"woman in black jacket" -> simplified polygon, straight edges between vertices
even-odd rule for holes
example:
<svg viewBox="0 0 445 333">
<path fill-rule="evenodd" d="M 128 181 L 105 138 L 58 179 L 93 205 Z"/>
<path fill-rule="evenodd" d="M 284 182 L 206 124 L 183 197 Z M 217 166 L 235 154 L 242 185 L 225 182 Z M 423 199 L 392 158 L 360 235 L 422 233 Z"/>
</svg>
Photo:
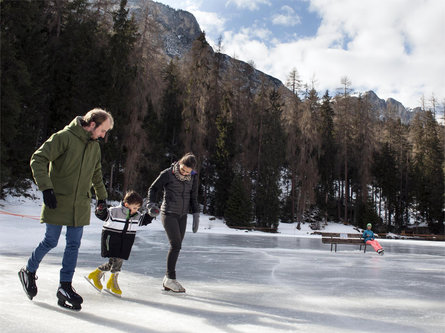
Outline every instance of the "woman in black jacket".
<svg viewBox="0 0 445 333">
<path fill-rule="evenodd" d="M 176 279 L 176 263 L 179 255 L 187 224 L 187 215 L 190 208 L 193 215 L 193 232 L 197 232 L 199 224 L 199 207 L 197 198 L 198 194 L 198 174 L 192 169 L 196 168 L 197 162 L 196 157 L 191 153 L 186 153 L 179 161 L 174 163 L 168 168 L 161 172 L 157 179 L 153 182 L 148 191 L 148 202 L 147 207 L 151 216 L 159 215 L 159 209 L 157 205 L 157 195 L 163 190 L 163 198 L 161 208 L 161 220 L 170 243 L 170 247 L 167 258 L 167 271 L 163 281 L 163 286 L 165 290 L 170 290 L 174 292 L 185 292 L 184 288 Z"/>
</svg>

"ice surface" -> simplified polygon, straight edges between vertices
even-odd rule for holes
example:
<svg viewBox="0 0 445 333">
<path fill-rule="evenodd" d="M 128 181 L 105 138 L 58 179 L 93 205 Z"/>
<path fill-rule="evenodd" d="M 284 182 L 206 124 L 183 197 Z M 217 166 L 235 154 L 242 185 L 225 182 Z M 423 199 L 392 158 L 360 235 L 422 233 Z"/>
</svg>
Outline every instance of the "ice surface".
<svg viewBox="0 0 445 333">
<path fill-rule="evenodd" d="M 58 247 L 45 257 L 37 274 L 39 291 L 33 301 L 27 300 L 16 274 L 43 236 L 45 226 L 30 218 L 0 214 L 1 231 L 0 238 L 0 331 L 8 332 L 234 332 L 445 332 L 445 244 L 441 242 L 426 242 L 395 240 L 380 240 L 386 252 L 383 258 L 370 250 L 366 253 L 360 252 L 357 246 L 339 244 L 337 253 L 330 252 L 330 246 L 322 243 L 319 237 L 303 237 L 308 231 L 296 231 L 293 225 L 280 225 L 281 234 L 273 235 L 230 230 L 219 221 L 212 221 L 203 216 L 200 232 L 194 234 L 187 231 L 177 268 L 178 279 L 188 291 L 185 295 L 166 294 L 161 289 L 168 243 L 160 222 L 156 221 L 138 234 L 129 260 L 125 262 L 119 280 L 123 295 L 122 299 L 96 292 L 82 277 L 104 261 L 100 256 L 100 241 L 101 223 L 94 216 L 91 223 L 85 230 L 73 285 L 84 299 L 83 310 L 77 314 L 58 308 L 55 297 L 62 254 L 65 243 L 62 235 Z M 40 212 L 39 201 L 10 200 L 0 202 L 0 211 L 38 216 Z M 332 232 L 348 232 L 344 226 L 329 226 Z"/>
</svg>

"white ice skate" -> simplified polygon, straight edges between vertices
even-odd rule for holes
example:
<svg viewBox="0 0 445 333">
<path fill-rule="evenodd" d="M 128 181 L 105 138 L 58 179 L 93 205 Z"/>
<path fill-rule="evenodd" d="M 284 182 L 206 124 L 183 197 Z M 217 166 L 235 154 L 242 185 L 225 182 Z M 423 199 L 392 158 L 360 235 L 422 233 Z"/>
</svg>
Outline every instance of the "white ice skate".
<svg viewBox="0 0 445 333">
<path fill-rule="evenodd" d="M 165 276 L 163 280 L 163 284 L 164 290 L 169 291 L 171 291 L 177 293 L 185 293 L 186 290 L 184 288 L 176 279 L 170 279 Z"/>
</svg>

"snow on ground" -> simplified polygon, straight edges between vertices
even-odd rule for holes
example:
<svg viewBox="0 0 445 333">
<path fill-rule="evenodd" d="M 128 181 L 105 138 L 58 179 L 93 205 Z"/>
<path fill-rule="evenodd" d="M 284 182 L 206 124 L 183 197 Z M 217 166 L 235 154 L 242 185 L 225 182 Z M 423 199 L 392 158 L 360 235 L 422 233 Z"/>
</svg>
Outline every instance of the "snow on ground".
<svg viewBox="0 0 445 333">
<path fill-rule="evenodd" d="M 37 220 L 40 213 L 40 194 L 36 193 L 38 200 L 9 197 L 0 202 L 0 223 L 2 227 L 0 237 L 0 282 L 0 327 L 2 332 L 93 332 L 99 330 L 108 332 L 318 332 L 445 332 L 445 242 L 437 242 L 394 240 L 381 240 L 386 255 L 382 257 L 371 251 L 365 253 L 358 251 L 358 246 L 339 245 L 337 253 L 331 253 L 329 245 L 321 244 L 320 236 L 312 236 L 307 223 L 298 231 L 293 224 L 280 224 L 279 234 L 241 231 L 227 228 L 222 222 L 202 216 L 199 233 L 193 234 L 189 225 L 177 267 L 179 280 L 187 290 L 186 295 L 174 295 L 163 292 L 161 287 L 168 244 L 159 219 L 138 233 L 131 257 L 125 262 L 119 278 L 123 299 L 96 292 L 82 277 L 106 260 L 100 257 L 101 222 L 93 216 L 90 224 L 85 230 L 73 285 L 84 299 L 83 309 L 79 314 L 57 307 L 56 294 L 60 264 L 65 243 L 62 235 L 57 247 L 45 257 L 38 271 L 38 294 L 32 302 L 26 298 L 16 274 L 43 236 L 45 228 Z M 330 224 L 324 231 L 339 232 L 356 232 L 349 226 Z M 27 216 L 4 215 L 5 212 Z"/>
</svg>

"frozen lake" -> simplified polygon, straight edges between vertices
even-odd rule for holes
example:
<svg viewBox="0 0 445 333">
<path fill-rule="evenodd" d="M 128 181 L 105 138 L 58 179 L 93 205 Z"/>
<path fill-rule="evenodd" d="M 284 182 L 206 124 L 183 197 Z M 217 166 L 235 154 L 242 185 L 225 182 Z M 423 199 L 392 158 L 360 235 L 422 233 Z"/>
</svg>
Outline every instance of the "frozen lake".
<svg viewBox="0 0 445 333">
<path fill-rule="evenodd" d="M 0 291 L 0 322 L 2 332 L 27 332 L 31 331 L 68 332 L 103 330 L 107 332 L 376 332 L 445 332 L 445 243 L 381 240 L 386 255 L 382 257 L 370 250 L 366 253 L 360 252 L 357 245 L 339 245 L 337 253 L 330 252 L 330 246 L 322 244 L 320 238 L 261 236 L 244 233 L 234 234 L 187 232 L 177 267 L 178 279 L 187 290 L 187 295 L 170 295 L 161 291 L 162 278 L 165 271 L 165 259 L 168 248 L 167 240 L 158 222 L 138 233 L 131 257 L 125 262 L 119 278 L 124 297 L 120 299 L 96 292 L 82 277 L 104 261 L 100 256 L 100 224 L 96 222 L 86 228 L 73 285 L 85 300 L 81 313 L 68 312 L 57 306 L 55 296 L 62 253 L 65 243 L 62 237 L 57 248 L 45 258 L 38 272 L 39 293 L 32 302 L 27 299 L 17 277 L 17 272 L 44 234 L 44 227 L 36 221 L 1 217 L 2 231 L 0 235 L 0 277 L 3 287 Z"/>
</svg>

